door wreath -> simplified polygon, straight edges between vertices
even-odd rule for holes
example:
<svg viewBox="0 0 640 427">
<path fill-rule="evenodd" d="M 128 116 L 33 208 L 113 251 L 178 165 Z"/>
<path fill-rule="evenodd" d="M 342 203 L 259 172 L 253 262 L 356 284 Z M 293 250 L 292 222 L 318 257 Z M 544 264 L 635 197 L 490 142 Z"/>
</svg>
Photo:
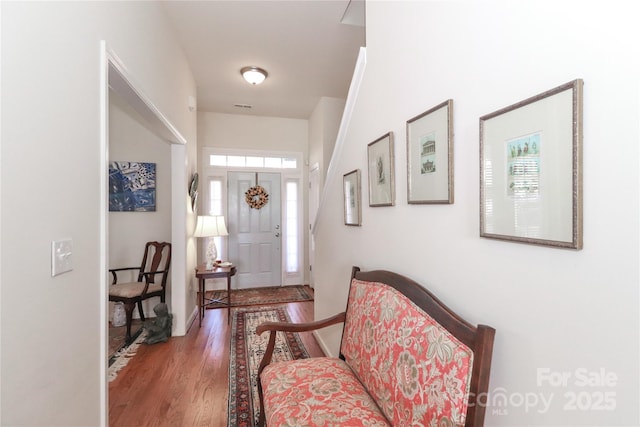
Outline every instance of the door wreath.
<svg viewBox="0 0 640 427">
<path fill-rule="evenodd" d="M 251 208 L 256 209 L 260 209 L 265 206 L 268 202 L 269 195 L 263 187 L 259 185 L 251 187 L 245 192 L 245 198 L 246 202 Z"/>
</svg>

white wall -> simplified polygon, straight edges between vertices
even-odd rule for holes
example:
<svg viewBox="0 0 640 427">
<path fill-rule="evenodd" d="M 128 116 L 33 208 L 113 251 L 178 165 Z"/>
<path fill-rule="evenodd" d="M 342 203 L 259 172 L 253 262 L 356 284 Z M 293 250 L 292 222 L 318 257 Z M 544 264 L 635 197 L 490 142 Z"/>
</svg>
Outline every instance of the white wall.
<svg viewBox="0 0 640 427">
<path fill-rule="evenodd" d="M 109 98 L 110 103 L 109 120 L 109 161 L 130 161 L 156 163 L 156 210 L 152 212 L 109 212 L 109 268 L 115 268 L 139 266 L 142 259 L 145 243 L 151 241 L 171 241 L 171 153 L 170 144 L 157 136 L 142 117 L 117 93 L 110 91 Z M 154 317 L 153 307 L 161 301 L 158 297 L 143 301 L 145 316 Z M 122 272 L 118 275 L 119 283 L 137 279 L 137 270 L 130 273 Z M 169 291 L 167 302 L 171 302 Z M 138 317 L 137 308 L 133 316 Z M 169 279 L 168 288 L 172 287 Z"/>
<path fill-rule="evenodd" d="M 177 182 L 185 191 L 185 223 L 193 222 L 193 216 L 187 213 L 187 176 L 195 167 L 196 116 L 187 110 L 187 97 L 195 94 L 195 84 L 185 58 L 157 5 L 149 2 L 2 2 L 2 121 L 1 292 L 1 371 L 2 387 L 0 425 L 100 425 L 102 400 L 101 371 L 101 303 L 106 297 L 99 294 L 99 282 L 107 273 L 101 269 L 100 237 L 102 153 L 100 147 L 100 41 L 104 39 L 126 66 L 135 83 L 188 140 L 187 154 L 183 183 Z M 50 274 L 50 246 L 52 239 L 73 238 L 73 271 L 53 278 Z M 193 275 L 195 247 L 174 248 L 174 255 L 187 258 L 185 281 Z M 194 306 L 195 300 L 185 299 L 181 304 Z"/>
<path fill-rule="evenodd" d="M 295 151 L 302 152 L 304 158 L 308 159 L 308 121 L 301 119 L 228 114 L 205 112 L 198 112 L 198 147 L 230 148 L 234 149 L 257 150 Z"/>
<path fill-rule="evenodd" d="M 324 182 L 329 162 L 333 151 L 345 104 L 345 99 L 326 97 L 321 97 L 309 119 L 309 165 L 312 166 L 318 163 L 321 174 L 321 182 Z"/>
<path fill-rule="evenodd" d="M 488 408 L 486 425 L 513 426 L 638 425 L 639 377 L 638 324 L 639 242 L 638 211 L 639 59 L 637 44 L 640 34 L 629 2 L 562 1 L 404 2 L 377 1 L 367 3 L 367 67 L 342 154 L 321 213 L 316 240 L 316 318 L 329 316 L 345 303 L 351 266 L 394 270 L 422 282 L 452 308 L 473 323 L 485 323 L 497 328 L 490 388 L 494 395 L 507 396 L 507 405 Z M 574 79 L 584 78 L 584 250 L 573 251 L 479 238 L 479 117 Z M 405 121 L 449 98 L 454 100 L 455 205 L 407 205 Z M 368 208 L 366 145 L 389 130 L 395 133 L 397 202 L 395 207 Z M 344 227 L 341 175 L 355 168 L 363 170 L 363 227 Z M 580 369 L 617 377 L 606 385 L 589 387 L 580 383 Z M 567 384 L 554 387 L 538 377 L 538 369 L 569 373 Z M 339 334 L 335 328 L 320 335 L 333 352 L 337 350 Z M 581 398 L 586 410 L 570 410 L 572 396 Z M 598 410 L 589 404 L 599 403 L 610 410 Z M 526 407 L 520 398 L 528 398 L 532 406 Z"/>
</svg>

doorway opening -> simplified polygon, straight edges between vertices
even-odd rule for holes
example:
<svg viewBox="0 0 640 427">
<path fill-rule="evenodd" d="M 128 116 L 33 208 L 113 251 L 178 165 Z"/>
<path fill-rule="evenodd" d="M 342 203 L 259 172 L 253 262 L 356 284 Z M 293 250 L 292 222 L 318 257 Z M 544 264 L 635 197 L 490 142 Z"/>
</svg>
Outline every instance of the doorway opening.
<svg viewBox="0 0 640 427">
<path fill-rule="evenodd" d="M 134 83 L 134 79 L 127 73 L 124 64 L 103 40 L 100 49 L 101 74 L 100 79 L 100 196 L 101 201 L 100 212 L 100 271 L 105 272 L 98 278 L 101 298 L 99 315 L 101 328 L 100 337 L 101 394 L 100 413 L 101 425 L 108 426 L 108 381 L 107 377 L 108 329 L 108 299 L 109 237 L 108 192 L 109 134 L 109 91 L 116 93 L 138 113 L 147 123 L 150 129 L 163 140 L 170 143 L 171 183 L 171 242 L 175 248 L 186 248 L 186 209 L 182 189 L 187 187 L 184 166 L 186 162 L 186 140 Z M 186 266 L 186 257 L 182 251 L 174 254 L 170 275 L 173 285 L 167 295 L 167 299 L 172 302 L 172 310 L 174 314 L 174 328 L 177 335 L 183 335 L 185 326 L 185 304 L 186 292 L 184 281 Z"/>
</svg>

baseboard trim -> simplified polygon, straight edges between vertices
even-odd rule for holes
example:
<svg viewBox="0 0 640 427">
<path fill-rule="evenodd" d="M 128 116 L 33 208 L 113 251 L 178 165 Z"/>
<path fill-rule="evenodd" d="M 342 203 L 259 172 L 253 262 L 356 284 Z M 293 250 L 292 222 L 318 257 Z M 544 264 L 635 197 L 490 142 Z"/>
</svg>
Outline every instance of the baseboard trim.
<svg viewBox="0 0 640 427">
<path fill-rule="evenodd" d="M 336 357 L 338 356 L 332 354 L 325 342 L 321 337 L 317 330 L 312 332 L 312 333 L 323 352 L 327 357 Z"/>
<path fill-rule="evenodd" d="M 187 320 L 186 325 L 187 325 L 186 330 L 187 333 L 195 321 L 198 315 L 198 307 L 196 306 Z"/>
</svg>

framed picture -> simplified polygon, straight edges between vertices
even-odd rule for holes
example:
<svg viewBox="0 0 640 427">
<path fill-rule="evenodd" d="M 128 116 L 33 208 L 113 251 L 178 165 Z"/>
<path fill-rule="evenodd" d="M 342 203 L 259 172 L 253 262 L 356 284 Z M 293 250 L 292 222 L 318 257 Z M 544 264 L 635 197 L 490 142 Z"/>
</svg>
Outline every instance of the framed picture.
<svg viewBox="0 0 640 427">
<path fill-rule="evenodd" d="M 582 249 L 582 96 L 583 80 L 577 79 L 515 104 L 486 115 L 480 118 L 480 236 L 490 238 L 564 248 Z"/>
<path fill-rule="evenodd" d="M 191 199 L 191 203 L 192 211 L 196 213 L 196 204 L 198 196 L 198 190 L 199 176 L 197 172 L 195 172 L 192 176 L 189 187 L 189 191 L 188 192 Z"/>
<path fill-rule="evenodd" d="M 346 225 L 361 226 L 361 173 L 359 169 L 357 169 L 348 173 L 343 176 L 344 204 L 344 220 Z"/>
<path fill-rule="evenodd" d="M 453 100 L 450 99 L 407 121 L 406 127 L 407 143 L 407 199 L 409 204 L 450 204 L 454 203 L 453 180 Z"/>
<path fill-rule="evenodd" d="M 156 210 L 156 163 L 118 161 L 114 161 L 109 163 L 109 211 L 118 212 L 151 212 Z"/>
<path fill-rule="evenodd" d="M 376 140 L 368 144 L 368 173 L 369 195 L 369 206 L 373 207 L 384 206 L 393 206 L 395 201 L 394 162 L 393 134 L 389 132 Z"/>
</svg>

